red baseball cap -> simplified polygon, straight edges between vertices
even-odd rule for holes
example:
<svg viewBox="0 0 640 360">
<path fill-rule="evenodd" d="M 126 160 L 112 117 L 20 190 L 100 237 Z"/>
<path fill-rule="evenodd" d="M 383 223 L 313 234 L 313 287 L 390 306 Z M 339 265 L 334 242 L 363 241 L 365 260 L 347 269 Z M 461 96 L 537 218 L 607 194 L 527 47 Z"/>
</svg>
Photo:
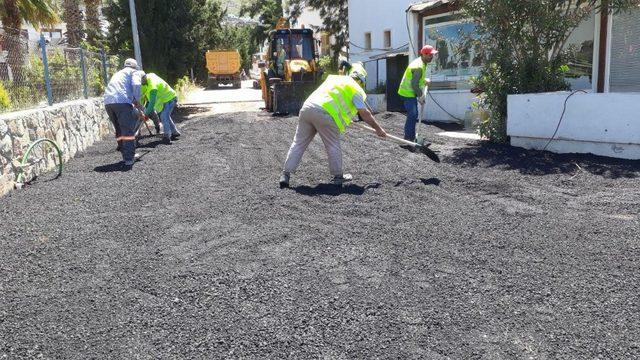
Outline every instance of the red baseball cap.
<svg viewBox="0 0 640 360">
<path fill-rule="evenodd" d="M 438 52 L 433 46 L 429 45 L 426 45 L 421 49 L 420 54 L 423 55 L 434 55 L 438 53 Z"/>
</svg>

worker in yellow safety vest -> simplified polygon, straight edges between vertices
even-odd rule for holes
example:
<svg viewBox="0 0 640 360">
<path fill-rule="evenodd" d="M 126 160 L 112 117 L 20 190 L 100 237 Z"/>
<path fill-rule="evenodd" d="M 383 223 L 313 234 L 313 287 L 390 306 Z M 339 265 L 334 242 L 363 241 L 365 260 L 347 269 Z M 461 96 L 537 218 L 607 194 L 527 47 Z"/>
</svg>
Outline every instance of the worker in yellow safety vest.
<svg viewBox="0 0 640 360">
<path fill-rule="evenodd" d="M 405 109 L 407 112 L 407 118 L 404 130 L 404 139 L 411 141 L 415 141 L 416 133 L 416 126 L 418 119 L 418 103 L 423 104 L 426 102 L 424 91 L 427 81 L 426 76 L 427 64 L 431 62 L 434 56 L 438 51 L 433 47 L 429 45 L 425 45 L 420 52 L 420 57 L 411 62 L 405 72 L 399 88 L 398 93 L 403 101 Z"/>
<path fill-rule="evenodd" d="M 290 176 L 297 168 L 306 149 L 317 133 L 320 135 L 328 155 L 330 173 L 333 176 L 331 182 L 336 185 L 340 185 L 352 179 L 352 175 L 343 173 L 340 137 L 351 123 L 353 118 L 359 116 L 362 120 L 375 129 L 378 136 L 386 138 L 386 133 L 376 121 L 366 105 L 366 95 L 363 89 L 366 79 L 366 75 L 357 71 L 352 71 L 350 76 L 330 75 L 309 97 L 304 103 L 299 114 L 299 120 L 294 139 L 287 156 L 279 184 L 281 188 L 289 187 Z"/>
<path fill-rule="evenodd" d="M 154 111 L 158 113 L 163 126 L 163 143 L 169 145 L 173 140 L 177 140 L 181 135 L 172 119 L 171 115 L 177 103 L 177 93 L 160 77 L 153 73 L 148 73 L 142 77 L 142 83 L 141 90 L 144 102 L 146 100 L 145 113 L 149 117 Z"/>
</svg>

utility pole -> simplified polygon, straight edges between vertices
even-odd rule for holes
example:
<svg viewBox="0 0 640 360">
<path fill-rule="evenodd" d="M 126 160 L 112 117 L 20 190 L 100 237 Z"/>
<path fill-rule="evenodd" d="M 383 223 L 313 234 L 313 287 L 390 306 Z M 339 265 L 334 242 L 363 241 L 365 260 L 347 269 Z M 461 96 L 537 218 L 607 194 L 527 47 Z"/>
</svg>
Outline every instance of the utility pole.
<svg viewBox="0 0 640 360">
<path fill-rule="evenodd" d="M 134 49 L 135 57 L 139 67 L 141 69 L 143 68 L 142 63 L 141 53 L 139 39 L 137 22 L 137 18 L 135 6 L 135 0 L 129 0 L 130 10 L 132 29 Z"/>
</svg>

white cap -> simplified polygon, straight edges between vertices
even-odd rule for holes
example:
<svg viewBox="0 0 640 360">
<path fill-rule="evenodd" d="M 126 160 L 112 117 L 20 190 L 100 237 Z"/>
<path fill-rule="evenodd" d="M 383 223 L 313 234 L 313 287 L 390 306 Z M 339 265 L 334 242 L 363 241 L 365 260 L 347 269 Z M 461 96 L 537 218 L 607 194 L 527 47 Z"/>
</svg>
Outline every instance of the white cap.
<svg viewBox="0 0 640 360">
<path fill-rule="evenodd" d="M 366 75 L 363 74 L 358 71 L 352 71 L 350 75 L 354 80 L 360 80 L 364 85 L 366 82 Z"/>
<path fill-rule="evenodd" d="M 136 60 L 132 58 L 129 58 L 125 60 L 124 65 L 126 67 L 135 68 L 133 69 L 138 69 L 138 64 Z"/>
</svg>

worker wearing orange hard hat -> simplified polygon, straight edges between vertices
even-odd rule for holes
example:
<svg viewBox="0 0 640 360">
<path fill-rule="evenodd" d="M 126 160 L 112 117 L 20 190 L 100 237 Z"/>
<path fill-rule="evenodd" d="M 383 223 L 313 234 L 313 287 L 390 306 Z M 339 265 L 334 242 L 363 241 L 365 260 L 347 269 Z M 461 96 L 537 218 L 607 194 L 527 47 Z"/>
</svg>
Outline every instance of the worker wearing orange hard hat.
<svg viewBox="0 0 640 360">
<path fill-rule="evenodd" d="M 398 93 L 403 101 L 407 114 L 407 118 L 404 130 L 404 139 L 411 141 L 416 141 L 416 126 L 418 119 L 418 103 L 423 104 L 426 102 L 424 90 L 427 83 L 426 75 L 427 65 L 432 61 L 434 56 L 438 52 L 432 45 L 425 45 L 420 52 L 420 57 L 411 62 L 405 71 L 404 75 L 399 88 Z"/>
</svg>

